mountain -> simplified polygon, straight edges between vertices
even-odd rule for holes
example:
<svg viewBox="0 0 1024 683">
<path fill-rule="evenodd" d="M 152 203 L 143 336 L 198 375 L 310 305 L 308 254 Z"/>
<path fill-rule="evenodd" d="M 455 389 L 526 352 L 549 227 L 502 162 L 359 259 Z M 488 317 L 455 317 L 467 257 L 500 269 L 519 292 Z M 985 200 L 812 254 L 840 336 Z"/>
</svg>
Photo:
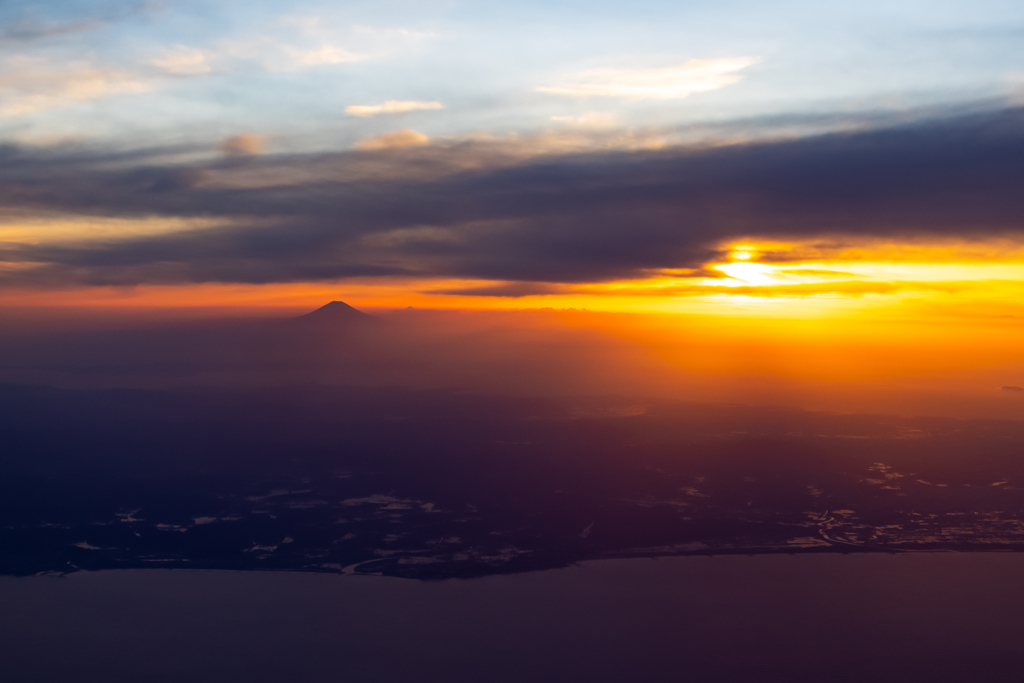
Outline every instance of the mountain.
<svg viewBox="0 0 1024 683">
<path fill-rule="evenodd" d="M 349 329 L 377 325 L 382 321 L 378 318 L 365 313 L 341 301 L 333 301 L 320 308 L 292 320 L 292 324 L 310 327 L 336 329 Z"/>
</svg>

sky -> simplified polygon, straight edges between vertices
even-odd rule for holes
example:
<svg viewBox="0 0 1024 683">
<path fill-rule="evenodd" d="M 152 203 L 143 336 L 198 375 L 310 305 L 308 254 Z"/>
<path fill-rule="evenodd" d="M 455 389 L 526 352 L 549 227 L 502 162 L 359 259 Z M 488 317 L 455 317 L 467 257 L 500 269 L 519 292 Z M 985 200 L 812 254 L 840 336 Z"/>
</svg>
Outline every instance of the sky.
<svg viewBox="0 0 1024 683">
<path fill-rule="evenodd" d="M 825 354 L 835 375 L 962 373 L 985 366 L 984 386 L 1024 384 L 1015 344 L 1024 315 L 1024 196 L 1018 191 L 1024 166 L 1024 4 L 1013 2 L 458 2 L 135 2 L 22 1 L 0 3 L 0 294 L 6 307 L 311 308 L 336 298 L 369 309 L 568 310 L 659 316 L 657 341 L 704 329 L 704 348 L 730 348 L 752 339 L 790 357 Z M 851 340 L 869 339 L 885 362 L 847 371 Z M 620 337 L 653 327 L 614 321 Z"/>
</svg>

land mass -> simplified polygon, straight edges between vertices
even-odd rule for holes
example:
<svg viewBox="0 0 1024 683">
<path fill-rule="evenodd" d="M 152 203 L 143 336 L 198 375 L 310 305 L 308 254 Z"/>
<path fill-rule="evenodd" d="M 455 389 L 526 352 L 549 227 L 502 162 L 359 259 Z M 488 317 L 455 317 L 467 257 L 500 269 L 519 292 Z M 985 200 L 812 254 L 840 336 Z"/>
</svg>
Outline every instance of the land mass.
<svg viewBox="0 0 1024 683">
<path fill-rule="evenodd" d="M 1024 422 L 853 415 L 617 397 L 516 398 L 455 391 L 308 385 L 275 388 L 148 390 L 68 390 L 42 386 L 0 385 L 0 573 L 17 574 L 136 567 L 262 569 L 374 574 L 429 579 L 545 569 L 601 557 L 732 553 L 1024 551 Z"/>
</svg>

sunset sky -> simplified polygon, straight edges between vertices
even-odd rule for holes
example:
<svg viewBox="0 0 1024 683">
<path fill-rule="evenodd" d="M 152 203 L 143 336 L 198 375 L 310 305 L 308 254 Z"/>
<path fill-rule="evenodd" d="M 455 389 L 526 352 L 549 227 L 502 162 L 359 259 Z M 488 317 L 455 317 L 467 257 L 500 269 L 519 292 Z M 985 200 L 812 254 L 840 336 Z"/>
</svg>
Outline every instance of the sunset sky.
<svg viewBox="0 0 1024 683">
<path fill-rule="evenodd" d="M 956 683 L 1018 680 L 1024 667 L 1024 150 L 1024 0 L 0 0 L 0 643 L 0 682 L 387 683 L 652 683 L 676 677 L 689 683 Z"/>
<path fill-rule="evenodd" d="M 707 330 L 706 339 L 765 343 L 809 361 L 802 348 L 831 349 L 835 377 L 851 373 L 846 346 L 881 349 L 861 365 L 894 373 L 1014 366 L 1024 317 L 1024 5 L 1018 2 L 525 2 L 165 2 L 14 1 L 0 5 L 0 295 L 7 307 L 314 307 L 336 298 L 370 309 L 581 309 L 612 314 L 658 314 L 657 329 Z M 1019 369 L 992 373 L 983 386 L 1024 383 Z M 633 339 L 643 327 L 613 317 L 600 324 Z"/>
</svg>

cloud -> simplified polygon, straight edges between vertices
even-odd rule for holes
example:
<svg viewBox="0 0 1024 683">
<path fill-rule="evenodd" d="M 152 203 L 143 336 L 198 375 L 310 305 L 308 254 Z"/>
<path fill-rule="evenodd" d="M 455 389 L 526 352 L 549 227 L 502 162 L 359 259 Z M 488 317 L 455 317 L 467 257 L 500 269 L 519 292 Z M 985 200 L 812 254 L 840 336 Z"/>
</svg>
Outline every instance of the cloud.
<svg viewBox="0 0 1024 683">
<path fill-rule="evenodd" d="M 719 285 L 706 282 L 683 282 L 675 285 L 652 287 L 639 286 L 633 287 L 616 287 L 615 293 L 621 295 L 678 297 L 717 295 L 741 295 L 749 297 L 808 297 L 832 294 L 847 296 L 859 296 L 873 294 L 889 294 L 912 291 L 921 292 L 961 293 L 972 289 L 972 284 L 961 281 L 947 282 L 931 282 L 896 280 L 892 281 L 868 281 L 852 278 L 848 280 L 791 284 L 782 283 L 744 284 L 737 286 Z"/>
<path fill-rule="evenodd" d="M 353 30 L 357 32 L 378 37 L 395 37 L 407 40 L 418 41 L 428 39 L 434 39 L 439 37 L 438 33 L 420 31 L 403 28 L 378 28 L 362 25 L 354 25 Z"/>
<path fill-rule="evenodd" d="M 207 49 L 179 45 L 166 49 L 150 60 L 151 64 L 165 74 L 173 76 L 200 76 L 210 74 L 215 66 L 222 70 L 254 62 L 259 63 L 265 69 L 272 72 L 290 72 L 318 66 L 358 62 L 370 59 L 369 55 L 354 53 L 335 45 L 325 44 L 314 50 L 265 38 L 242 42 L 228 41 Z"/>
<path fill-rule="evenodd" d="M 204 219 L 206 227 L 148 236 L 0 245 L 0 285 L 29 287 L 192 282 L 294 282 L 384 275 L 520 283 L 584 283 L 643 278 L 667 269 L 697 269 L 724 256 L 718 245 L 756 240 L 807 241 L 1024 238 L 1024 197 L 1018 185 L 1024 174 L 1024 108 L 957 114 L 872 129 L 720 146 L 672 146 L 654 150 L 605 150 L 516 156 L 515 143 L 532 151 L 533 141 L 442 140 L 425 146 L 426 135 L 400 130 L 363 141 L 355 152 L 262 155 L 250 165 L 218 158 L 202 163 L 168 163 L 168 150 L 90 153 L 78 147 L 0 147 L 0 206 L 17 215 L 46 215 Z M 871 290 L 873 283 L 841 286 Z"/>
<path fill-rule="evenodd" d="M 116 95 L 142 93 L 151 90 L 153 86 L 151 81 L 127 70 L 118 67 L 94 64 L 86 61 L 56 64 L 42 58 L 19 55 L 6 58 L 0 65 L 0 116 L 16 116 L 59 107 L 78 102 Z"/>
<path fill-rule="evenodd" d="M 552 121 L 574 127 L 589 129 L 612 129 L 620 124 L 618 116 L 613 113 L 607 112 L 588 112 L 579 116 L 556 115 L 550 117 Z"/>
<path fill-rule="evenodd" d="M 527 296 L 545 295 L 561 293 L 565 291 L 564 287 L 548 283 L 534 282 L 510 282 L 494 285 L 449 289 L 431 290 L 426 293 L 465 296 L 519 298 Z"/>
<path fill-rule="evenodd" d="M 317 33 L 321 23 L 321 18 L 317 16 L 307 15 L 291 15 L 289 16 L 283 16 L 279 18 L 280 22 L 298 27 L 304 33 L 308 35 L 314 35 Z"/>
<path fill-rule="evenodd" d="M 587 70 L 560 84 L 538 87 L 538 91 L 557 95 L 577 97 L 610 97 L 631 100 L 664 100 L 681 99 L 695 93 L 716 90 L 738 82 L 743 77 L 737 72 L 756 63 L 759 59 L 742 57 L 725 59 L 695 59 L 678 66 L 646 69 L 626 69 L 602 68 Z"/>
<path fill-rule="evenodd" d="M 209 74 L 216 67 L 218 71 L 245 70 L 257 65 L 270 72 L 292 72 L 321 66 L 356 63 L 386 56 L 389 52 L 388 43 L 397 40 L 403 44 L 431 36 L 401 29 L 379 31 L 362 27 L 350 27 L 347 32 L 338 27 L 325 26 L 318 16 L 285 16 L 277 19 L 272 27 L 267 26 L 264 32 L 241 39 L 220 40 L 201 48 L 178 45 L 166 50 L 151 60 L 152 64 L 168 75 L 191 76 Z M 337 44 L 338 35 L 347 34 L 361 49 L 354 50 Z M 427 108 L 443 108 L 435 103 L 425 103 Z M 369 42 L 363 34 L 371 34 L 377 39 Z M 389 108 L 381 113 L 392 113 Z M 389 101 L 385 106 L 397 104 Z"/>
<path fill-rule="evenodd" d="M 45 25 L 28 20 L 16 22 L 0 31 L 0 44 L 6 43 L 25 42 L 94 30 L 104 27 L 107 22 L 94 19 L 85 19 L 77 21 L 59 24 L 53 24 Z"/>
<path fill-rule="evenodd" d="M 326 43 L 315 49 L 266 37 L 243 41 L 224 41 L 206 52 L 209 61 L 222 62 L 229 66 L 233 60 L 244 63 L 257 63 L 270 72 L 290 72 L 318 66 L 359 62 L 370 59 L 370 55 L 352 52 L 340 46 Z"/>
<path fill-rule="evenodd" d="M 113 23 L 157 10 L 158 3 L 147 0 L 143 2 L 93 3 L 91 9 L 101 10 L 94 16 L 58 23 L 49 23 L 43 22 L 30 15 L 22 15 L 19 19 L 13 20 L 7 19 L 4 26 L 0 29 L 0 45 L 7 43 L 23 43 L 101 29 Z M 35 6 L 36 11 L 46 6 L 42 3 L 25 3 L 30 7 Z"/>
<path fill-rule="evenodd" d="M 402 148 L 426 145 L 430 142 L 428 136 L 412 129 L 402 129 L 395 131 L 361 139 L 355 143 L 354 148 L 361 150 L 376 150 L 390 148 Z"/>
<path fill-rule="evenodd" d="M 337 46 L 326 45 L 316 50 L 306 51 L 289 47 L 287 51 L 294 65 L 299 66 L 312 66 L 364 61 L 370 58 L 366 55 L 353 53 Z"/>
<path fill-rule="evenodd" d="M 248 133 L 244 133 L 228 137 L 221 142 L 221 152 L 226 156 L 232 157 L 257 155 L 262 153 L 269 136 L 264 134 Z"/>
<path fill-rule="evenodd" d="M 391 100 L 378 105 L 354 105 L 346 107 L 345 112 L 350 115 L 360 117 L 370 117 L 385 114 L 399 114 L 424 110 L 437 110 L 446 108 L 439 102 L 433 101 L 429 102 L 421 101 L 403 101 Z"/>
<path fill-rule="evenodd" d="M 194 76 L 208 74 L 211 70 L 208 60 L 209 55 L 206 51 L 181 45 L 179 45 L 164 52 L 151 60 L 152 64 L 168 74 L 180 76 Z"/>
</svg>

